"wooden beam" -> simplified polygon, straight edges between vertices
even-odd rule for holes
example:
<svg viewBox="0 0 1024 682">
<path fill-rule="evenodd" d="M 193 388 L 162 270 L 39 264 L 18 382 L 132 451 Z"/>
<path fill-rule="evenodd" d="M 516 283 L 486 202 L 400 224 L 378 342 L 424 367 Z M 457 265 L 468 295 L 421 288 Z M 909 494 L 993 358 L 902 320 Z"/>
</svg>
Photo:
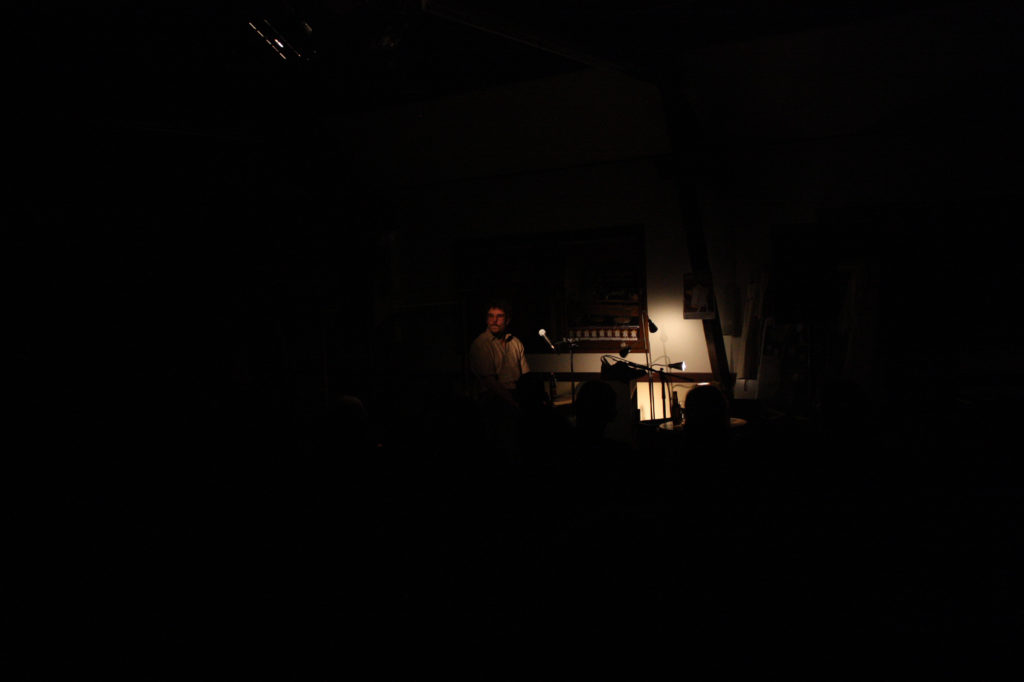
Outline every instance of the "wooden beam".
<svg viewBox="0 0 1024 682">
<path fill-rule="evenodd" d="M 660 88 L 665 108 L 668 131 L 673 144 L 673 164 L 672 171 L 677 180 L 678 197 L 683 218 L 681 227 L 684 232 L 690 258 L 692 272 L 706 273 L 712 282 L 711 290 L 716 297 L 715 314 L 713 318 L 702 320 L 705 339 L 714 380 L 728 397 L 732 397 L 734 380 L 729 368 L 717 303 L 718 293 L 714 285 L 707 241 L 696 190 L 699 178 L 700 165 L 696 150 L 702 147 L 700 125 L 686 96 L 679 74 L 673 73 L 662 79 Z"/>
</svg>

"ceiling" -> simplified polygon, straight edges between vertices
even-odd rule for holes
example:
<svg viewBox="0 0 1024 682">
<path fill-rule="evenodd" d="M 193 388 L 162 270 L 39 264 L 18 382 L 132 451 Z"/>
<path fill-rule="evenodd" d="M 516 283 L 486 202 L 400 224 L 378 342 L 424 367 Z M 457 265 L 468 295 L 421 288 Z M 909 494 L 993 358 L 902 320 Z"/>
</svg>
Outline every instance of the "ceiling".
<svg viewBox="0 0 1024 682">
<path fill-rule="evenodd" d="M 126 1 L 63 7 L 52 3 L 19 10 L 21 49 L 16 51 L 19 70 L 29 87 L 43 81 L 40 101 L 56 105 L 51 111 L 61 111 L 69 93 L 88 99 L 87 110 L 97 111 L 106 105 L 128 118 L 142 116 L 145 105 L 158 104 L 158 109 L 216 117 L 218 109 L 266 104 L 270 111 L 313 106 L 336 113 L 354 109 L 370 109 L 568 71 L 599 64 L 651 79 L 684 66 L 688 54 L 702 47 L 827 26 L 865 22 L 913 10 L 957 4 L 925 0 L 898 3 L 870 0 L 846 3 L 768 0 L 622 0 L 520 0 L 514 3 L 480 0 L 265 0 L 258 2 L 212 3 L 148 3 L 144 9 Z M 293 46 L 284 60 L 265 39 L 275 37 Z M 262 28 L 263 39 L 252 27 Z"/>
<path fill-rule="evenodd" d="M 396 126 L 422 108 L 401 106 L 603 65 L 651 82 L 681 75 L 695 120 L 675 143 L 698 146 L 730 169 L 761 169 L 759 177 L 781 176 L 776 145 L 808 140 L 843 140 L 853 149 L 864 134 L 920 150 L 967 149 L 986 156 L 963 167 L 993 168 L 987 157 L 1006 147 L 1021 115 L 1015 87 L 1023 60 L 1015 58 L 1020 11 L 985 13 L 998 3 L 950 3 L 937 0 L 832 2 L 765 0 L 519 0 L 279 0 L 147 3 L 143 10 L 127 0 L 63 7 L 52 3 L 17 9 L 18 47 L 12 51 L 15 96 L 7 100 L 23 117 L 24 167 L 51 178 L 58 171 L 80 183 L 100 160 L 127 185 L 144 185 L 196 163 L 200 154 L 237 169 L 261 149 L 282 157 L 265 172 L 306 164 L 313 179 L 339 173 L 340 136 L 376 147 L 360 126 L 338 127 L 337 121 L 379 119 L 381 110 L 406 113 Z M 291 48 L 284 60 L 251 26 L 268 34 L 266 21 Z M 784 166 L 814 175 L 813 166 L 797 155 Z M 826 166 L 850 153 L 831 150 Z M 212 136 L 226 144 L 203 146 Z"/>
</svg>

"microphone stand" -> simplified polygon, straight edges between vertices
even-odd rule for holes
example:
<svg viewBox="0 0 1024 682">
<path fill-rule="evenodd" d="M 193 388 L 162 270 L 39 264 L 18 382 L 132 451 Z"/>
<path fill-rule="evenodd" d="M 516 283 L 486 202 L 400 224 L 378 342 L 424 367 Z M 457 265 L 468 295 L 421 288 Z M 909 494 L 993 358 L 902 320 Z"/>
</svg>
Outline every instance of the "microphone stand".
<svg viewBox="0 0 1024 682">
<path fill-rule="evenodd" d="M 659 381 L 661 385 L 661 397 L 663 412 L 663 418 L 668 415 L 666 401 L 665 376 L 665 372 L 664 368 L 660 368 L 656 371 L 658 371 L 659 377 Z"/>
<path fill-rule="evenodd" d="M 576 387 L 574 367 L 574 352 L 578 345 L 579 339 L 571 338 L 563 338 L 557 343 L 560 345 L 567 345 L 569 350 L 570 364 L 571 398 L 571 404 L 574 408 L 575 403 Z"/>
<path fill-rule="evenodd" d="M 563 338 L 553 343 L 548 339 L 548 343 L 557 354 L 559 346 L 567 346 L 569 350 L 570 364 L 571 398 L 571 406 L 575 405 L 576 386 L 574 364 L 574 350 L 579 347 L 579 338 Z"/>
<path fill-rule="evenodd" d="M 604 355 L 601 359 L 612 359 L 616 364 L 620 363 L 637 370 L 648 372 L 654 371 L 651 367 L 630 361 L 622 358 L 616 355 Z"/>
<path fill-rule="evenodd" d="M 652 412 L 651 418 L 653 421 L 654 415 L 653 373 L 649 366 L 652 364 L 651 354 L 650 333 L 650 322 L 646 310 L 641 310 L 641 328 L 643 332 L 645 340 L 645 356 L 648 367 L 648 381 L 649 403 Z"/>
<path fill-rule="evenodd" d="M 661 385 L 663 416 L 667 415 L 666 392 L 666 372 L 664 368 L 660 368 L 656 369 L 651 366 L 643 365 L 629 361 L 615 355 L 606 355 L 602 357 L 602 363 L 607 364 L 605 359 L 610 359 L 617 363 L 621 363 L 638 371 L 646 373 L 651 377 L 656 371 L 659 376 L 659 380 Z M 692 379 L 689 376 L 672 374 L 670 375 L 684 381 Z M 651 406 L 653 411 L 654 406 L 652 401 Z M 651 390 L 653 398 L 653 385 Z"/>
</svg>

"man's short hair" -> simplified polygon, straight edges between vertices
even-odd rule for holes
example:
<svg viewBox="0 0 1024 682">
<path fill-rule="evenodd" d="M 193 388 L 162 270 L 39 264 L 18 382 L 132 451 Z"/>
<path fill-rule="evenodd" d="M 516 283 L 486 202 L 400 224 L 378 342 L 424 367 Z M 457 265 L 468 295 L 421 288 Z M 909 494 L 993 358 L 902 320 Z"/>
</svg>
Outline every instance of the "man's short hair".
<svg viewBox="0 0 1024 682">
<path fill-rule="evenodd" d="M 489 302 L 485 312 L 488 312 L 492 309 L 500 309 L 505 313 L 506 319 L 511 317 L 510 309 L 507 303 L 504 299 L 493 299 Z"/>
</svg>

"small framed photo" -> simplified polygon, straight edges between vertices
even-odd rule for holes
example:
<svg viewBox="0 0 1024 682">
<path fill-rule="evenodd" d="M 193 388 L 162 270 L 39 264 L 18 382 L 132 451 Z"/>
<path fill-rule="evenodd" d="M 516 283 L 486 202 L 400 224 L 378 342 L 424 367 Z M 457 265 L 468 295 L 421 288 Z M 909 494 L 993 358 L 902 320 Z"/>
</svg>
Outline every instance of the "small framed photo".
<svg viewBox="0 0 1024 682">
<path fill-rule="evenodd" d="M 715 301 L 712 285 L 712 280 L 709 272 L 696 272 L 684 274 L 684 319 L 714 319 L 716 314 Z"/>
</svg>

